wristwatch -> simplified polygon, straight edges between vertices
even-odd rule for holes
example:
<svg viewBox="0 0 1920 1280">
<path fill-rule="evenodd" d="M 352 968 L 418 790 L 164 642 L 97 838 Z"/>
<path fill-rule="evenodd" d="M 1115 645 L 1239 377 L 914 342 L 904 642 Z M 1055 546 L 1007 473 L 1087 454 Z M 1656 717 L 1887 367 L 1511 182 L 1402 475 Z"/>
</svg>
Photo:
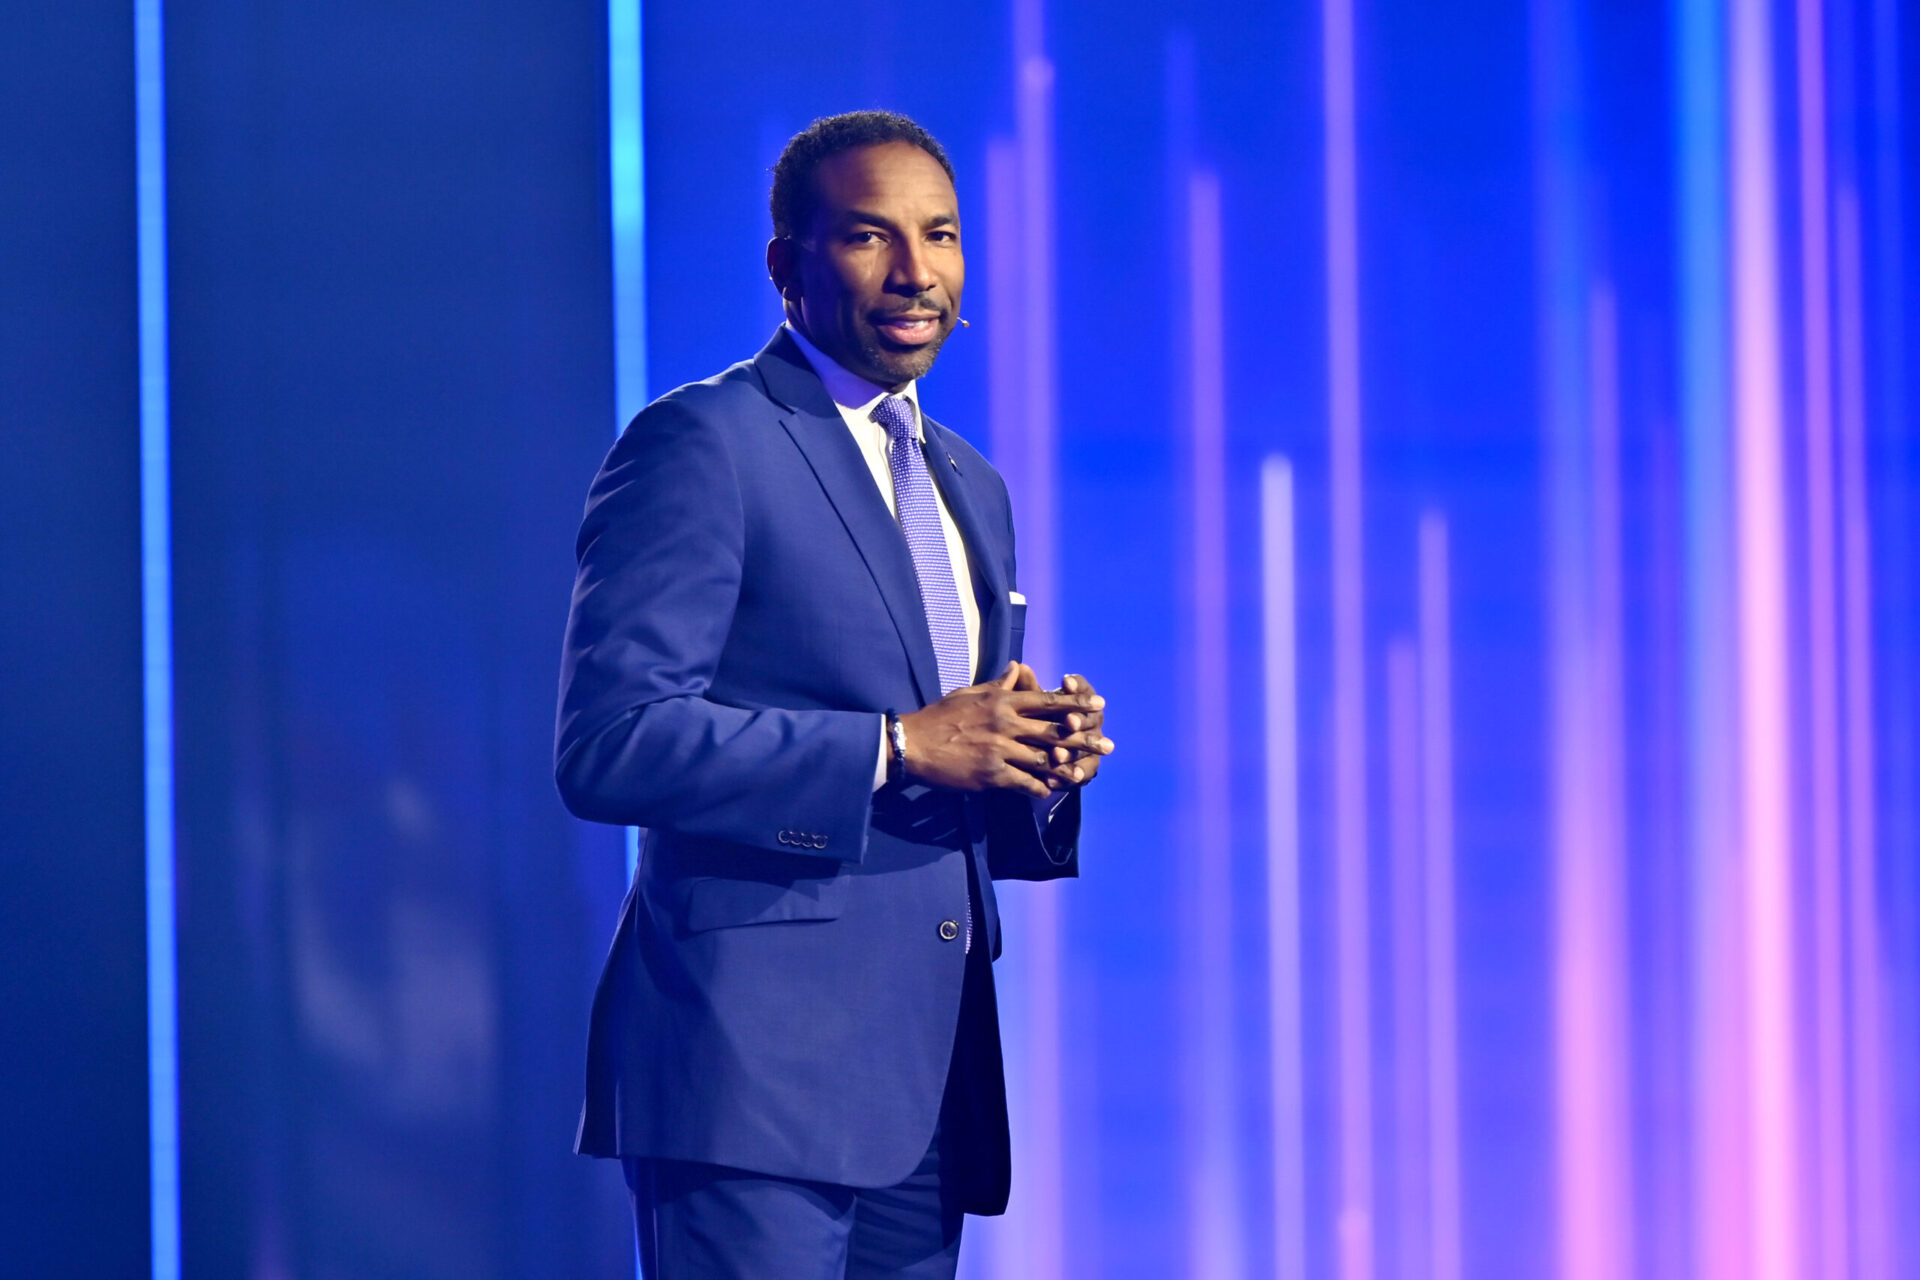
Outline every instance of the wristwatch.
<svg viewBox="0 0 1920 1280">
<path fill-rule="evenodd" d="M 890 709 L 885 712 L 885 727 L 888 750 L 887 778 L 889 782 L 904 782 L 906 778 L 906 741 L 903 723 L 895 711 Z"/>
</svg>

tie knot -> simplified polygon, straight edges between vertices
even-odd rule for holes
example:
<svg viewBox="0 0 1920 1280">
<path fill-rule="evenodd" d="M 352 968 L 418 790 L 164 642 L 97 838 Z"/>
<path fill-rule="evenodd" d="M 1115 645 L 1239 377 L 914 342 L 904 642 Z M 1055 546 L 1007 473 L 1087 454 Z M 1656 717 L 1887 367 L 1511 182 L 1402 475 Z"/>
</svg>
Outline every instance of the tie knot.
<svg viewBox="0 0 1920 1280">
<path fill-rule="evenodd" d="M 898 395 L 886 395 L 879 403 L 873 416 L 887 431 L 891 440 L 896 444 L 913 441 L 915 435 L 915 417 L 913 405 L 906 397 Z"/>
</svg>

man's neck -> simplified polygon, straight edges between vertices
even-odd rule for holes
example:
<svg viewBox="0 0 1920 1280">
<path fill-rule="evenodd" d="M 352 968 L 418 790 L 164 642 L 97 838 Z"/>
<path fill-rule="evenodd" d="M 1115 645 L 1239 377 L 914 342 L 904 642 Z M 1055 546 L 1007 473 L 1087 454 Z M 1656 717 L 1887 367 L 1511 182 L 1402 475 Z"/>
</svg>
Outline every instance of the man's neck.
<svg viewBox="0 0 1920 1280">
<path fill-rule="evenodd" d="M 822 350 L 793 315 L 789 314 L 784 324 L 798 341 L 804 354 L 836 400 L 846 400 L 851 406 L 857 406 L 883 394 L 906 394 L 915 386 L 915 379 L 888 386 L 853 372 Z M 865 394 L 857 394 L 863 388 Z"/>
</svg>

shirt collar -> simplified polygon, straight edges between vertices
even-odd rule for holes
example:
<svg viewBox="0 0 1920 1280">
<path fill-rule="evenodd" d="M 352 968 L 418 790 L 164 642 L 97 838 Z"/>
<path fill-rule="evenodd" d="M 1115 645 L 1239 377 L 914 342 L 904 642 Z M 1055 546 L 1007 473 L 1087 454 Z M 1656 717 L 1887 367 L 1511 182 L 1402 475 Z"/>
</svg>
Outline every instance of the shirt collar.
<svg viewBox="0 0 1920 1280">
<path fill-rule="evenodd" d="M 822 352 L 788 320 L 783 325 L 806 357 L 844 417 L 855 418 L 862 422 L 871 422 L 879 402 L 889 394 L 896 394 L 906 399 L 914 408 L 916 437 L 924 442 L 925 432 L 917 396 L 917 380 L 910 381 L 897 392 L 892 392 L 845 369 Z"/>
</svg>

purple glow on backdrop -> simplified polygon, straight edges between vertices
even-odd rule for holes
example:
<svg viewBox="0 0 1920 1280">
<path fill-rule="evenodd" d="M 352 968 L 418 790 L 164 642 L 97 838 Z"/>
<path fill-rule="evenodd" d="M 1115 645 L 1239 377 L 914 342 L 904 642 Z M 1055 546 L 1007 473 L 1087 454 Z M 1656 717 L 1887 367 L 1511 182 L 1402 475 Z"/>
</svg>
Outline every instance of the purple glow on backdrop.
<svg viewBox="0 0 1920 1280">
<path fill-rule="evenodd" d="M 1421 831 L 1425 878 L 1425 943 L 1428 1157 L 1427 1175 L 1431 1280 L 1462 1280 L 1461 1169 L 1457 1032 L 1457 991 L 1458 953 L 1456 947 L 1451 683 L 1452 673 L 1447 526 L 1442 516 L 1429 512 L 1420 519 L 1418 557 L 1420 687 L 1419 728 Z"/>
<path fill-rule="evenodd" d="M 1299 869 L 1300 855 L 1296 589 L 1295 572 L 1293 473 L 1286 458 L 1267 457 L 1261 472 L 1263 651 L 1265 703 L 1267 950 L 1270 1143 L 1275 1280 L 1306 1280 L 1306 1180 Z"/>
<path fill-rule="evenodd" d="M 1357 171 L 1352 0 L 1324 0 L 1321 9 L 1325 169 L 1332 612 L 1332 850 L 1335 867 L 1336 1092 L 1338 1097 L 1336 1226 L 1338 1270 L 1342 1280 L 1371 1280 L 1373 1273 L 1373 1144 L 1368 877 L 1365 609 L 1362 504 Z"/>
<path fill-rule="evenodd" d="M 1866 482 L 1848 475 L 1865 428 L 1862 322 L 1850 318 L 1846 214 L 1829 230 L 1823 7 L 1796 0 L 1793 143 L 1776 132 L 1768 15 L 1702 0 L 1677 7 L 1682 100 L 1719 102 L 1682 124 L 1684 406 L 1687 429 L 1687 757 L 1692 800 L 1675 835 L 1691 852 L 1693 986 L 1673 1009 L 1691 1040 L 1632 1044 L 1629 868 L 1653 849 L 1628 786 L 1629 607 L 1620 356 L 1625 309 L 1592 274 L 1607 236 L 1603 209 L 1586 195 L 1584 124 L 1551 136 L 1562 170 L 1551 308 L 1574 304 L 1549 367 L 1566 484 L 1550 490 L 1565 515 L 1549 548 L 1556 718 L 1550 757 L 1558 866 L 1553 923 L 1559 1217 L 1547 1238 L 1566 1278 L 1671 1271 L 1680 1239 L 1643 1258 L 1632 1231 L 1637 1142 L 1665 1141 L 1636 1124 L 1635 1061 L 1691 1074 L 1691 1189 L 1671 1210 L 1692 1225 L 1689 1273 L 1720 1280 L 1795 1273 L 1802 1264 L 1864 1277 L 1892 1273 L 1884 996 L 1874 868 L 1871 583 Z M 1331 974 L 1329 1180 L 1334 1255 L 1343 1280 L 1372 1276 L 1376 1264 L 1375 1143 L 1389 1163 L 1394 1271 L 1452 1280 L 1464 1273 L 1455 938 L 1447 527 L 1436 514 L 1420 521 L 1418 639 L 1389 649 L 1381 758 L 1369 752 L 1353 6 L 1324 0 L 1322 39 L 1328 282 Z M 1266 810 L 1269 1149 L 1276 1269 L 1287 1277 L 1305 1269 L 1308 1165 L 1301 945 L 1291 468 L 1274 458 L 1261 476 L 1263 653 L 1268 688 Z M 1237 1275 L 1251 1243 L 1236 1195 L 1241 1142 L 1230 914 L 1228 785 L 1196 769 L 1186 791 L 1203 860 L 1194 866 L 1187 1221 L 1194 1274 Z M 1177 279 L 1189 313 L 1192 649 L 1202 686 L 1230 685 L 1224 379 L 1215 387 L 1224 330 L 1217 177 L 1183 169 L 1188 238 Z M 1392 936 L 1380 938 L 1393 1126 L 1375 1134 L 1369 769 L 1381 768 Z M 1025 239 L 1032 150 L 1021 144 L 989 153 L 993 240 Z M 1787 378 L 1805 377 L 1805 475 L 1787 471 Z M 1031 291 L 1030 264 L 991 263 L 995 294 Z M 989 339 L 1027 368 L 1030 342 L 1011 315 Z M 1014 470 L 1033 487 L 1032 435 L 1023 433 Z M 1797 246 L 1782 241 L 1782 210 L 1795 190 Z M 1576 29 L 1546 74 L 1584 55 Z M 1796 311 L 1786 310 L 1779 273 L 1791 263 Z M 1803 756 L 1789 734 L 1808 707 Z M 1035 79 L 1022 60 L 1023 121 Z M 996 404 L 1026 385 L 994 380 Z M 1792 164 L 1797 187 L 1783 189 L 1775 168 Z"/>
<path fill-rule="evenodd" d="M 1769 11 L 1759 4 L 1738 4 L 1731 12 L 1733 317 L 1737 645 L 1740 699 L 1740 844 L 1746 855 L 1747 999 L 1750 1070 L 1752 1275 L 1758 1280 L 1790 1280 L 1802 1272 L 1796 1075 L 1792 767 L 1791 763 L 1783 446 L 1779 268 L 1773 126 L 1772 42 Z"/>
<path fill-rule="evenodd" d="M 1226 431 L 1221 189 L 1216 175 L 1197 171 L 1188 178 L 1186 278 L 1188 287 L 1191 564 L 1193 681 L 1187 760 L 1194 892 L 1192 918 L 1196 989 L 1191 1006 L 1189 1100 L 1194 1110 L 1192 1166 L 1186 1187 L 1191 1198 L 1193 1274 L 1232 1280 L 1244 1272 L 1235 1063 L 1232 930 L 1233 900 L 1229 773 L 1218 766 L 1219 723 L 1212 711 L 1231 701 L 1227 614 Z"/>
</svg>

